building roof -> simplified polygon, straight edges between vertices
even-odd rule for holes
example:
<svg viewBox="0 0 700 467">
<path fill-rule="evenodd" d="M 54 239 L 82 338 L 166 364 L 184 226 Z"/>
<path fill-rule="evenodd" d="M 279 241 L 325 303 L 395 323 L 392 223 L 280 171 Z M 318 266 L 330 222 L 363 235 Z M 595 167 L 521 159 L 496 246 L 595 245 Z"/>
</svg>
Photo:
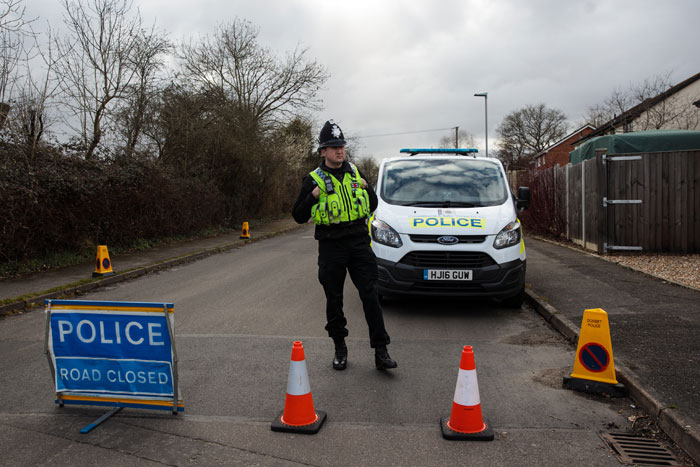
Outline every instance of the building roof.
<svg viewBox="0 0 700 467">
<path fill-rule="evenodd" d="M 600 135 L 615 128 L 620 125 L 633 120 L 640 116 L 643 112 L 651 108 L 655 105 L 700 79 L 700 73 L 697 73 L 654 97 L 646 99 L 642 102 L 599 126 L 592 132 L 576 141 L 577 144 L 589 139 Z M 698 107 L 700 100 L 694 103 Z"/>
<path fill-rule="evenodd" d="M 534 155 L 533 158 L 536 158 L 548 152 L 557 146 L 561 144 L 573 136 L 587 128 L 594 130 L 596 128 L 589 124 L 586 124 L 571 132 L 556 142 Z M 581 140 L 576 140 L 579 141 Z"/>
</svg>

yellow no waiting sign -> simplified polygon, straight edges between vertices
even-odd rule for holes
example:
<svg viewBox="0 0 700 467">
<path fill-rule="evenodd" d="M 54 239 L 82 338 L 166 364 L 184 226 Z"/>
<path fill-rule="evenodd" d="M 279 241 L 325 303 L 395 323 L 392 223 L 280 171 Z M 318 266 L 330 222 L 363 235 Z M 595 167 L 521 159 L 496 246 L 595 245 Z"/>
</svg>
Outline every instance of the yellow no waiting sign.
<svg viewBox="0 0 700 467">
<path fill-rule="evenodd" d="M 599 308 L 594 309 L 585 309 L 583 317 L 572 375 L 564 378 L 564 387 L 571 389 L 585 392 L 602 393 L 618 397 L 624 395 L 624 386 L 618 383 L 615 372 L 614 361 L 607 313 Z"/>
</svg>

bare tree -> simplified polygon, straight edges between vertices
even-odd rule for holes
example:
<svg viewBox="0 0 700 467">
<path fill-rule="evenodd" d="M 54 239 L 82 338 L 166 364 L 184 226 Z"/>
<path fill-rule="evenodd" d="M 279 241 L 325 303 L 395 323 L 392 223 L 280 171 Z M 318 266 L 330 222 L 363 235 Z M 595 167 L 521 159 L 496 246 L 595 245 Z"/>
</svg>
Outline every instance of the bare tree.
<svg viewBox="0 0 700 467">
<path fill-rule="evenodd" d="M 692 104 L 699 96 L 682 97 L 678 95 L 672 95 L 665 99 L 655 100 L 653 99 L 672 87 L 670 71 L 629 85 L 628 89 L 615 88 L 609 97 L 599 104 L 587 108 L 586 121 L 597 127 L 611 121 L 636 106 L 634 126 L 629 127 L 626 131 L 633 130 L 640 131 L 673 127 L 679 129 L 698 129 L 700 115 L 697 110 Z"/>
<path fill-rule="evenodd" d="M 80 138 L 85 147 L 85 158 L 91 160 L 102 138 L 104 122 L 115 100 L 122 98 L 127 94 L 136 72 L 133 66 L 134 54 L 138 47 L 141 30 L 141 19 L 139 14 L 130 15 L 131 2 L 127 0 L 81 0 L 74 2 L 63 0 L 65 9 L 64 19 L 70 34 L 62 40 L 57 41 L 57 48 L 62 57 L 57 70 L 62 82 L 62 90 L 68 98 L 68 104 L 79 119 Z"/>
<path fill-rule="evenodd" d="M 0 0 L 0 127 L 2 127 L 11 106 L 6 102 L 10 84 L 18 81 L 15 72 L 21 58 L 24 54 L 24 38 L 33 35 L 29 27 L 32 20 L 25 19 L 25 8 L 22 4 L 22 0 Z"/>
<path fill-rule="evenodd" d="M 693 96 L 685 99 L 677 95 L 672 95 L 665 99 L 654 101 L 652 99 L 672 87 L 669 72 L 665 75 L 661 75 L 645 80 L 631 89 L 631 93 L 635 101 L 640 103 L 641 110 L 640 117 L 635 123 L 635 130 L 647 130 L 673 127 L 679 129 L 696 129 L 698 114 L 697 110 L 691 103 L 700 96 Z"/>
<path fill-rule="evenodd" d="M 500 139 L 500 148 L 499 155 L 507 170 L 521 168 L 530 162 L 530 158 L 566 135 L 568 127 L 566 115 L 559 110 L 546 107 L 544 103 L 536 105 L 529 105 L 508 114 L 496 129 Z"/>
<path fill-rule="evenodd" d="M 281 127 L 276 131 L 275 138 L 277 145 L 277 151 L 280 157 L 294 174 L 294 181 L 299 180 L 304 175 L 317 166 L 319 158 L 315 153 L 315 141 L 312 131 L 312 123 L 310 118 L 301 116 L 297 116 L 287 124 Z"/>
<path fill-rule="evenodd" d="M 632 84 L 626 89 L 616 87 L 606 99 L 602 103 L 589 107 L 586 114 L 587 122 L 597 127 L 611 120 L 620 115 L 632 107 L 659 94 L 668 87 L 665 83 L 667 83 L 669 79 L 668 75 L 664 76 L 659 75 L 652 80 L 647 79 L 642 83 Z"/>
<path fill-rule="evenodd" d="M 158 161 L 163 158 L 166 145 L 169 135 L 167 130 L 170 126 L 168 123 L 168 119 L 164 111 L 166 107 L 165 99 L 165 95 L 171 85 L 170 86 L 160 90 L 150 99 L 149 103 L 146 107 L 141 131 L 146 140 L 148 145 L 155 148 L 155 157 Z"/>
<path fill-rule="evenodd" d="M 25 30 L 27 23 L 24 17 L 26 9 L 22 4 L 22 0 L 0 0 L 0 29 L 3 30 L 19 33 Z"/>
<path fill-rule="evenodd" d="M 130 60 L 130 66 L 135 72 L 134 81 L 126 88 L 126 94 L 120 105 L 117 113 L 118 125 L 126 140 L 125 149 L 127 155 L 133 154 L 149 117 L 149 107 L 159 91 L 157 84 L 158 76 L 164 66 L 163 56 L 171 50 L 171 46 L 167 38 L 152 27 L 150 31 L 142 31 L 137 38 Z"/>
<path fill-rule="evenodd" d="M 366 180 L 370 185 L 375 186 L 378 178 L 379 165 L 377 161 L 371 156 L 364 156 L 357 159 L 355 163 L 358 168 L 366 178 Z"/>
<path fill-rule="evenodd" d="M 328 77 L 324 68 L 314 61 L 306 62 L 305 57 L 307 50 L 298 47 L 288 54 L 284 60 L 280 60 L 268 50 L 261 47 L 257 40 L 258 30 L 245 20 L 237 19 L 230 24 L 220 26 L 212 36 L 206 37 L 196 44 L 185 44 L 179 49 L 185 72 L 194 83 L 211 92 L 224 96 L 257 122 L 261 124 L 292 118 L 302 110 L 321 108 L 317 93 Z"/>
<path fill-rule="evenodd" d="M 49 28 L 48 35 L 47 48 L 38 52 L 43 64 L 43 68 L 29 66 L 29 52 L 27 52 L 26 69 L 23 81 L 19 86 L 16 97 L 13 101 L 13 108 L 10 114 L 9 123 L 10 130 L 14 135 L 19 137 L 21 144 L 24 146 L 28 164 L 33 163 L 41 140 L 49 124 L 48 109 L 58 87 L 58 83 L 53 72 L 56 63 L 56 59 L 51 39 L 52 33 Z"/>
<path fill-rule="evenodd" d="M 457 135 L 453 135 L 445 136 L 441 137 L 439 144 L 439 148 L 454 148 L 458 147 L 475 148 L 475 143 L 474 136 L 470 133 L 464 130 L 457 130 Z"/>
<path fill-rule="evenodd" d="M 578 125 L 579 127 L 584 125 L 589 124 L 597 128 L 609 121 L 612 117 L 609 113 L 608 109 L 602 104 L 597 104 L 588 107 L 583 117 L 583 121 Z"/>
</svg>

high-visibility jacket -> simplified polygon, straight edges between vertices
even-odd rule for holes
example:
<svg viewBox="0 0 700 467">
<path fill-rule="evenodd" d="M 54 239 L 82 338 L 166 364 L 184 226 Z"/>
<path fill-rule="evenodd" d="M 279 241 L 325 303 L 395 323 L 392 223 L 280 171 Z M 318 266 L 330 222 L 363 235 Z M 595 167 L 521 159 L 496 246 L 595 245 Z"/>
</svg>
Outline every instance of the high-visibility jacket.
<svg viewBox="0 0 700 467">
<path fill-rule="evenodd" d="M 327 225 L 353 221 L 369 217 L 370 213 L 370 206 L 368 192 L 363 188 L 361 179 L 355 164 L 349 163 L 353 173 L 345 172 L 341 183 L 334 176 L 318 168 L 309 174 L 316 183 L 320 190 L 318 201 L 312 208 L 311 217 L 316 225 Z"/>
</svg>

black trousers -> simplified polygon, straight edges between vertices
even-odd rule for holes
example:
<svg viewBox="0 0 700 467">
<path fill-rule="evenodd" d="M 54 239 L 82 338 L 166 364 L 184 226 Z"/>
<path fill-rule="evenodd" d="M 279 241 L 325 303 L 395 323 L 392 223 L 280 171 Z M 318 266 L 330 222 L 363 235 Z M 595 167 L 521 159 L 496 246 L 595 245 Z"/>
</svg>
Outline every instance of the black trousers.
<svg viewBox="0 0 700 467">
<path fill-rule="evenodd" d="M 377 279 L 377 268 L 376 257 L 371 249 L 369 236 L 365 234 L 334 240 L 319 240 L 319 254 L 318 259 L 319 273 L 319 280 L 323 287 L 327 299 L 326 308 L 327 324 L 325 328 L 331 338 L 342 338 L 348 336 L 347 321 L 343 312 L 343 293 L 346 271 L 350 274 L 351 279 L 358 291 L 363 305 L 364 314 L 369 330 L 370 344 L 372 348 L 389 344 L 390 338 L 385 329 L 382 311 L 378 298 L 376 287 Z"/>
</svg>

